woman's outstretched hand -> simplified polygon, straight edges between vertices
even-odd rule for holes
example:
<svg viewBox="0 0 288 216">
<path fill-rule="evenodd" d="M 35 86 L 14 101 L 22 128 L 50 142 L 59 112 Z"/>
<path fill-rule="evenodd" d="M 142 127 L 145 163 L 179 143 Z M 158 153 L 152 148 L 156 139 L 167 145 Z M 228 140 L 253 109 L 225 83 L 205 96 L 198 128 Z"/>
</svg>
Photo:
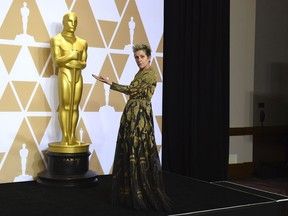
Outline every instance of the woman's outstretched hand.
<svg viewBox="0 0 288 216">
<path fill-rule="evenodd" d="M 96 80 L 100 81 L 109 85 L 112 85 L 112 82 L 110 82 L 108 77 L 106 78 L 105 78 L 101 76 L 99 76 L 92 74 L 92 75 Z"/>
</svg>

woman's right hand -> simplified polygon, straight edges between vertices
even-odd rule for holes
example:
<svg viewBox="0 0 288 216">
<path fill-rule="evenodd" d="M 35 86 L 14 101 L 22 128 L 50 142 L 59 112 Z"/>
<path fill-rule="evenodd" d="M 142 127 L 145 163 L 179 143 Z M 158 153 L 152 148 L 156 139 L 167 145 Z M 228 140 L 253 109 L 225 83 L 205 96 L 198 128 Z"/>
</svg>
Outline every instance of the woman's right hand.
<svg viewBox="0 0 288 216">
<path fill-rule="evenodd" d="M 97 80 L 100 81 L 109 85 L 112 85 L 112 82 L 110 82 L 108 76 L 107 78 L 101 77 L 103 76 L 98 76 L 94 74 L 91 75 Z"/>
</svg>

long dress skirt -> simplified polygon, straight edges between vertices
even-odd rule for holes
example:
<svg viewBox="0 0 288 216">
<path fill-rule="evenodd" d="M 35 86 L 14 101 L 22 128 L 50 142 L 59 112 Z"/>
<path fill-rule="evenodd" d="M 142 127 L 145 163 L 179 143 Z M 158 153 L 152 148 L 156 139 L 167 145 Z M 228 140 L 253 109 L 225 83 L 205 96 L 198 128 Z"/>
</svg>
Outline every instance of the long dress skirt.
<svg viewBox="0 0 288 216">
<path fill-rule="evenodd" d="M 152 108 L 150 100 L 131 99 L 128 100 L 122 115 L 117 139 L 117 143 L 115 152 L 113 170 L 112 197 L 113 204 L 127 207 L 135 209 L 142 209 L 162 211 L 171 211 L 171 202 L 165 192 L 163 183 L 161 166 L 155 140 Z"/>
</svg>

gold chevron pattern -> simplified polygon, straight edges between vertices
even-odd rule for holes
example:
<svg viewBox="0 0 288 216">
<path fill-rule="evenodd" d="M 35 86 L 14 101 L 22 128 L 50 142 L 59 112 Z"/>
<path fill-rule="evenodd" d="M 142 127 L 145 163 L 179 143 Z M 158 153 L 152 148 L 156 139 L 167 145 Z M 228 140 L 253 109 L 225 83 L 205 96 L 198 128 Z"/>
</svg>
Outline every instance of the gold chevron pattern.
<svg viewBox="0 0 288 216">
<path fill-rule="evenodd" d="M 61 132 L 58 120 L 58 96 L 57 75 L 54 70 L 51 58 L 49 40 L 62 30 L 62 17 L 67 11 L 74 11 L 78 17 L 78 24 L 76 35 L 88 41 L 88 55 L 87 66 L 82 72 L 84 84 L 82 97 L 80 105 L 80 115 L 77 130 L 78 139 L 90 143 L 90 169 L 100 174 L 111 174 L 119 122 L 127 97 L 117 92 L 107 90 L 104 85 L 93 78 L 91 74 L 99 74 L 122 84 L 129 84 L 138 69 L 132 53 L 131 36 L 134 44 L 139 43 L 146 43 L 152 47 L 152 60 L 151 64 L 158 73 L 158 84 L 152 100 L 155 117 L 154 121 L 157 146 L 161 157 L 162 127 L 162 92 L 163 70 L 163 8 L 164 0 L 148 0 L 144 1 L 134 0 L 30 0 L 21 1 L 2 0 L 0 10 L 0 135 L 1 139 L 0 148 L 0 183 L 35 180 L 38 173 L 46 169 L 46 151 L 50 142 L 56 142 L 60 140 Z M 23 22 L 25 15 L 20 14 L 25 2 L 28 22 Z M 131 29 L 129 25 L 132 16 L 135 23 L 135 28 Z"/>
</svg>

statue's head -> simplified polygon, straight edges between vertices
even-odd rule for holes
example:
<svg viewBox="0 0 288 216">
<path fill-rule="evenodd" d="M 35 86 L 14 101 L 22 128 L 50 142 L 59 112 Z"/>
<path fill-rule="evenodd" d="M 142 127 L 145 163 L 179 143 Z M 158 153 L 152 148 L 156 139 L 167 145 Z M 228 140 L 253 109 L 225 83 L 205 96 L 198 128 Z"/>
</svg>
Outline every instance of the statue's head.
<svg viewBox="0 0 288 216">
<path fill-rule="evenodd" d="M 72 12 L 70 12 L 66 13 L 63 17 L 63 21 L 62 22 L 64 29 L 64 31 L 70 32 L 74 32 L 76 30 L 77 24 L 77 16 L 76 14 Z"/>
</svg>

